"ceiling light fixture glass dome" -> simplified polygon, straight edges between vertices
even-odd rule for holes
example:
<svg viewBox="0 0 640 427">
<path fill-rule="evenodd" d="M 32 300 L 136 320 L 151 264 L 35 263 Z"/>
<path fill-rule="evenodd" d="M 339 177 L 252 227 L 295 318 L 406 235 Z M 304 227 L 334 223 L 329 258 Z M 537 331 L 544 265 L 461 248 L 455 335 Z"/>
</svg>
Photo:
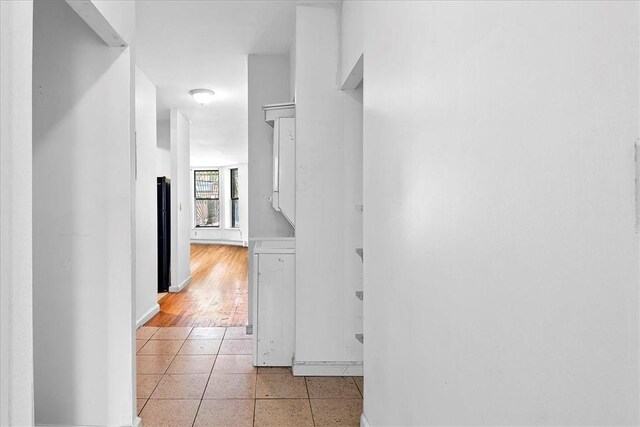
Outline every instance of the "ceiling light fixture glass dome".
<svg viewBox="0 0 640 427">
<path fill-rule="evenodd" d="M 215 93 L 213 90 L 205 89 L 194 89 L 189 92 L 191 94 L 195 101 L 202 105 L 210 103 L 213 99 Z"/>
</svg>

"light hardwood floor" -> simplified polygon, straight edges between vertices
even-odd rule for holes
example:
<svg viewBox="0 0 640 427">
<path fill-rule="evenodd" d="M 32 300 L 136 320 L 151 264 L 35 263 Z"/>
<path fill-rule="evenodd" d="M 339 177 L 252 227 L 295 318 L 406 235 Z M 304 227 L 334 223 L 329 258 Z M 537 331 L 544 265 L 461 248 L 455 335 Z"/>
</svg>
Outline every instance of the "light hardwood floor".
<svg viewBox="0 0 640 427">
<path fill-rule="evenodd" d="M 247 322 L 248 305 L 247 301 L 248 293 L 248 252 L 247 248 L 235 246 L 221 245 L 191 244 L 191 269 L 192 283 L 178 293 L 170 293 L 160 300 L 160 312 L 146 323 L 146 326 L 166 327 L 173 326 L 193 327 L 228 326 L 244 326 Z"/>
</svg>

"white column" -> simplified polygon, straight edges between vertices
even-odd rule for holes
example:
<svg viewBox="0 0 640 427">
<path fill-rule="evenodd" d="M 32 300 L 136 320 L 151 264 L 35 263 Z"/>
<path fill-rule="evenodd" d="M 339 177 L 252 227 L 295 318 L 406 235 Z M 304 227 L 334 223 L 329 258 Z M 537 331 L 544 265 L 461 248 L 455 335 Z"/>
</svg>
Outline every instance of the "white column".
<svg viewBox="0 0 640 427">
<path fill-rule="evenodd" d="M 32 158 L 32 70 L 33 2 L 25 1 L 0 1 L 0 425 L 33 425 L 32 279 L 32 208 L 31 204 Z"/>
</svg>

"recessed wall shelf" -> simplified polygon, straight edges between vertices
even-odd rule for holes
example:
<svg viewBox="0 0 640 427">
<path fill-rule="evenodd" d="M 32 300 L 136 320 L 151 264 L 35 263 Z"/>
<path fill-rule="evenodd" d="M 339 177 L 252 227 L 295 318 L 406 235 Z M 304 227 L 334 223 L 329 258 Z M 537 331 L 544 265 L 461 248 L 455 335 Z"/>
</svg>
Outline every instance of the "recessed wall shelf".
<svg viewBox="0 0 640 427">
<path fill-rule="evenodd" d="M 363 248 L 356 248 L 355 251 L 361 258 L 363 261 Z"/>
<path fill-rule="evenodd" d="M 363 300 L 363 291 L 356 291 L 355 294 L 358 299 Z"/>
<path fill-rule="evenodd" d="M 361 343 L 363 344 L 364 342 L 364 335 L 362 334 L 355 334 L 355 338 Z"/>
</svg>

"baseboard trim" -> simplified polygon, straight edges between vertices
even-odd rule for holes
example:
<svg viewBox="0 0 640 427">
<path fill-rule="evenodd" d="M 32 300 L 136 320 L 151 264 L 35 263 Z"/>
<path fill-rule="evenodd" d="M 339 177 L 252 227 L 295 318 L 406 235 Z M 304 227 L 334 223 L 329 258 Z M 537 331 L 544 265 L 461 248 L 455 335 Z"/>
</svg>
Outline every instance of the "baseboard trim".
<svg viewBox="0 0 640 427">
<path fill-rule="evenodd" d="M 358 361 L 294 361 L 292 369 L 294 376 L 363 376 L 363 363 Z"/>
<path fill-rule="evenodd" d="M 364 413 L 362 413 L 360 419 L 360 427 L 370 427 L 370 424 L 369 424 L 367 419 Z"/>
<path fill-rule="evenodd" d="M 143 423 L 140 417 L 136 417 L 136 418 L 133 423 L 132 427 L 143 427 Z M 45 424 L 35 424 L 35 426 L 40 427 L 60 427 L 60 425 L 56 424 L 57 425 Z M 81 425 L 77 425 L 72 426 L 64 426 L 67 427 L 94 427 L 96 426 L 85 425 L 79 426 Z"/>
<path fill-rule="evenodd" d="M 236 246 L 247 246 L 247 242 L 240 240 L 234 240 L 214 239 L 191 239 L 190 244 L 218 244 Z"/>
<path fill-rule="evenodd" d="M 136 324 L 136 328 L 138 328 L 143 325 L 149 320 L 156 314 L 160 312 L 160 306 L 156 302 L 156 305 L 149 310 L 142 316 L 137 320 Z"/>
<path fill-rule="evenodd" d="M 191 283 L 192 277 L 190 276 L 178 286 L 173 286 L 173 285 L 169 287 L 169 292 L 179 292 L 182 290 Z"/>
</svg>

